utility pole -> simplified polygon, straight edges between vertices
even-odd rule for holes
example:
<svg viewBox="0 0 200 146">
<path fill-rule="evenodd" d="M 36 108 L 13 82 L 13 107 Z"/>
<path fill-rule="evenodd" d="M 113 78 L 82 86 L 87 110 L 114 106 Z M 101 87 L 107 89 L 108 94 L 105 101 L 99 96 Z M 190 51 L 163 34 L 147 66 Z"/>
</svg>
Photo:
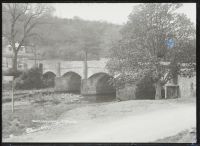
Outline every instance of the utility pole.
<svg viewBox="0 0 200 146">
<path fill-rule="evenodd" d="M 180 96 L 180 89 L 178 85 L 178 65 L 176 57 L 176 52 L 177 46 L 175 46 L 175 40 L 171 38 L 169 38 L 167 44 L 168 48 L 172 49 L 173 47 L 172 53 L 171 64 L 171 68 L 170 66 L 171 70 L 172 76 L 171 82 L 172 80 L 172 84 L 166 84 L 165 87 L 165 98 L 179 98 Z M 174 36 L 173 38 L 175 38 Z M 172 89 L 173 87 L 173 91 Z"/>
<path fill-rule="evenodd" d="M 11 91 L 12 103 L 12 114 L 14 111 L 14 87 L 15 89 L 14 80 L 14 76 L 12 76 L 11 83 L 11 89 L 12 87 Z"/>
<path fill-rule="evenodd" d="M 14 112 L 14 83 L 13 82 L 15 81 L 12 81 L 12 112 Z"/>
<path fill-rule="evenodd" d="M 88 71 L 87 58 L 87 51 L 85 51 L 84 65 L 83 74 L 84 72 L 84 79 L 87 79 L 88 75 Z"/>
</svg>

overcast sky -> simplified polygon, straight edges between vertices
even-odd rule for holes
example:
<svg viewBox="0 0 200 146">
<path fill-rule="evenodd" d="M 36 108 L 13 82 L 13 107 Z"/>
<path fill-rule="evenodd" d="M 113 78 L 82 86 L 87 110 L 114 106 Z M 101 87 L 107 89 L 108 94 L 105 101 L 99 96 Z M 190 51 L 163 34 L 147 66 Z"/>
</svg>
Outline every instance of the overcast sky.
<svg viewBox="0 0 200 146">
<path fill-rule="evenodd" d="M 98 20 L 110 22 L 116 24 L 125 24 L 128 19 L 128 15 L 131 13 L 133 6 L 137 5 L 137 3 L 58 3 L 54 4 L 51 4 L 54 6 L 56 10 L 54 14 L 59 17 L 64 18 L 72 18 L 75 16 L 77 16 L 83 19 L 88 20 Z M 185 13 L 191 20 L 193 22 L 196 24 L 196 4 L 194 3 L 186 3 L 182 6 L 184 7 L 179 8 L 178 12 L 183 13 Z"/>
</svg>

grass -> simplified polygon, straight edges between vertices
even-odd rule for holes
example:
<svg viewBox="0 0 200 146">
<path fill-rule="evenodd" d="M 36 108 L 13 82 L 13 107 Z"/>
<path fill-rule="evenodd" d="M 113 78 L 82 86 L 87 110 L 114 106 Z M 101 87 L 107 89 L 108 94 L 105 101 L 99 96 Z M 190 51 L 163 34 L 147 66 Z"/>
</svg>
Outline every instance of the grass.
<svg viewBox="0 0 200 146">
<path fill-rule="evenodd" d="M 78 106 L 80 107 L 80 104 L 76 104 L 79 100 L 79 96 L 77 95 L 66 94 L 62 93 L 62 94 L 57 93 L 53 94 L 49 94 L 45 95 L 41 93 L 36 93 L 38 94 L 33 94 L 29 97 L 25 96 L 24 98 L 16 98 L 19 99 L 15 101 L 15 109 L 13 114 L 11 108 L 11 103 L 5 103 L 3 104 L 2 111 L 2 134 L 3 138 L 9 137 L 11 135 L 20 135 L 24 133 L 25 133 L 27 128 L 37 128 L 43 125 L 40 123 L 33 123 L 32 120 L 56 120 L 60 115 L 68 110 L 69 110 Z M 4 100 L 8 100 L 7 102 L 9 102 L 10 97 L 5 98 L 4 96 Z M 25 103 L 22 106 L 21 102 Z"/>
<path fill-rule="evenodd" d="M 14 95 L 15 101 L 19 101 L 24 99 L 25 98 L 29 98 L 35 95 L 39 94 L 46 95 L 54 93 L 54 89 L 52 88 L 47 88 L 49 89 L 35 90 L 16 90 L 14 91 Z M 4 90 L 3 88 L 2 97 L 2 101 L 3 103 L 10 102 L 11 100 L 11 90 Z"/>
</svg>

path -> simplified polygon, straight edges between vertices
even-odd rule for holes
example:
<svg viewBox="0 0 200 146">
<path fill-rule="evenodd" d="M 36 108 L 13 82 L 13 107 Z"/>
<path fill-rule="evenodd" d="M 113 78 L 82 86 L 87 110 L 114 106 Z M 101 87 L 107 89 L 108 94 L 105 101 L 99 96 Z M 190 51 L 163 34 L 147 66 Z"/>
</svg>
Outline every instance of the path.
<svg viewBox="0 0 200 146">
<path fill-rule="evenodd" d="M 76 119 L 77 123 L 69 125 L 61 125 L 60 127 L 52 128 L 51 130 L 47 130 L 22 136 L 14 137 L 4 141 L 30 142 L 151 142 L 170 136 L 175 135 L 184 130 L 189 128 L 195 127 L 196 123 L 196 107 L 192 104 L 178 104 L 173 106 L 163 105 L 163 107 L 167 106 L 159 110 L 148 110 L 144 111 L 139 114 L 136 114 L 131 111 L 130 110 L 129 114 L 124 113 L 124 117 L 121 113 L 121 118 L 112 113 L 114 117 L 102 115 L 107 111 L 102 111 L 100 115 L 94 115 L 94 110 L 102 109 L 106 110 L 106 106 L 96 107 L 89 107 L 80 108 L 79 112 L 82 111 L 82 117 L 75 112 L 78 110 L 72 111 L 73 115 L 69 113 L 62 117 L 62 120 L 71 119 Z M 85 109 L 85 114 L 83 113 Z"/>
</svg>

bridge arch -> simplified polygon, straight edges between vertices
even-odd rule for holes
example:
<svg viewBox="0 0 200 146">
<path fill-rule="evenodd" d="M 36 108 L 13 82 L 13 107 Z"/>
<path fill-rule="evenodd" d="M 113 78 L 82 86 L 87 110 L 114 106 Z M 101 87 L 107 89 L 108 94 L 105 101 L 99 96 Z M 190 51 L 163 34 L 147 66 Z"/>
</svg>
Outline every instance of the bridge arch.
<svg viewBox="0 0 200 146">
<path fill-rule="evenodd" d="M 44 76 L 47 72 L 49 74 L 50 73 L 54 73 L 52 74 L 56 75 L 56 70 L 54 69 L 43 69 L 43 74 Z"/>
<path fill-rule="evenodd" d="M 63 77 L 70 76 L 77 76 L 81 78 L 81 74 L 80 76 L 77 72 L 73 71 L 69 71 L 65 73 L 61 76 Z"/>
<path fill-rule="evenodd" d="M 46 87 L 54 87 L 56 74 L 50 71 L 46 72 L 43 74 L 43 80 Z"/>
<path fill-rule="evenodd" d="M 96 73 L 89 77 L 88 80 L 89 86 L 93 86 L 93 89 L 95 89 L 95 93 L 98 94 L 116 94 L 116 90 L 115 87 L 114 88 L 110 81 L 113 77 L 111 76 L 107 73 L 103 72 L 98 72 L 100 73 Z"/>
<path fill-rule="evenodd" d="M 79 71 L 78 72 L 76 68 L 73 69 L 69 69 L 71 70 L 65 69 L 67 70 L 64 69 L 62 70 L 61 75 L 62 77 L 70 74 L 75 74 L 81 77 L 82 77 Z"/>
<path fill-rule="evenodd" d="M 81 86 L 81 76 L 75 72 L 71 71 L 64 73 L 56 82 L 56 88 L 60 90 L 60 91 L 71 92 L 80 92 Z"/>
</svg>

